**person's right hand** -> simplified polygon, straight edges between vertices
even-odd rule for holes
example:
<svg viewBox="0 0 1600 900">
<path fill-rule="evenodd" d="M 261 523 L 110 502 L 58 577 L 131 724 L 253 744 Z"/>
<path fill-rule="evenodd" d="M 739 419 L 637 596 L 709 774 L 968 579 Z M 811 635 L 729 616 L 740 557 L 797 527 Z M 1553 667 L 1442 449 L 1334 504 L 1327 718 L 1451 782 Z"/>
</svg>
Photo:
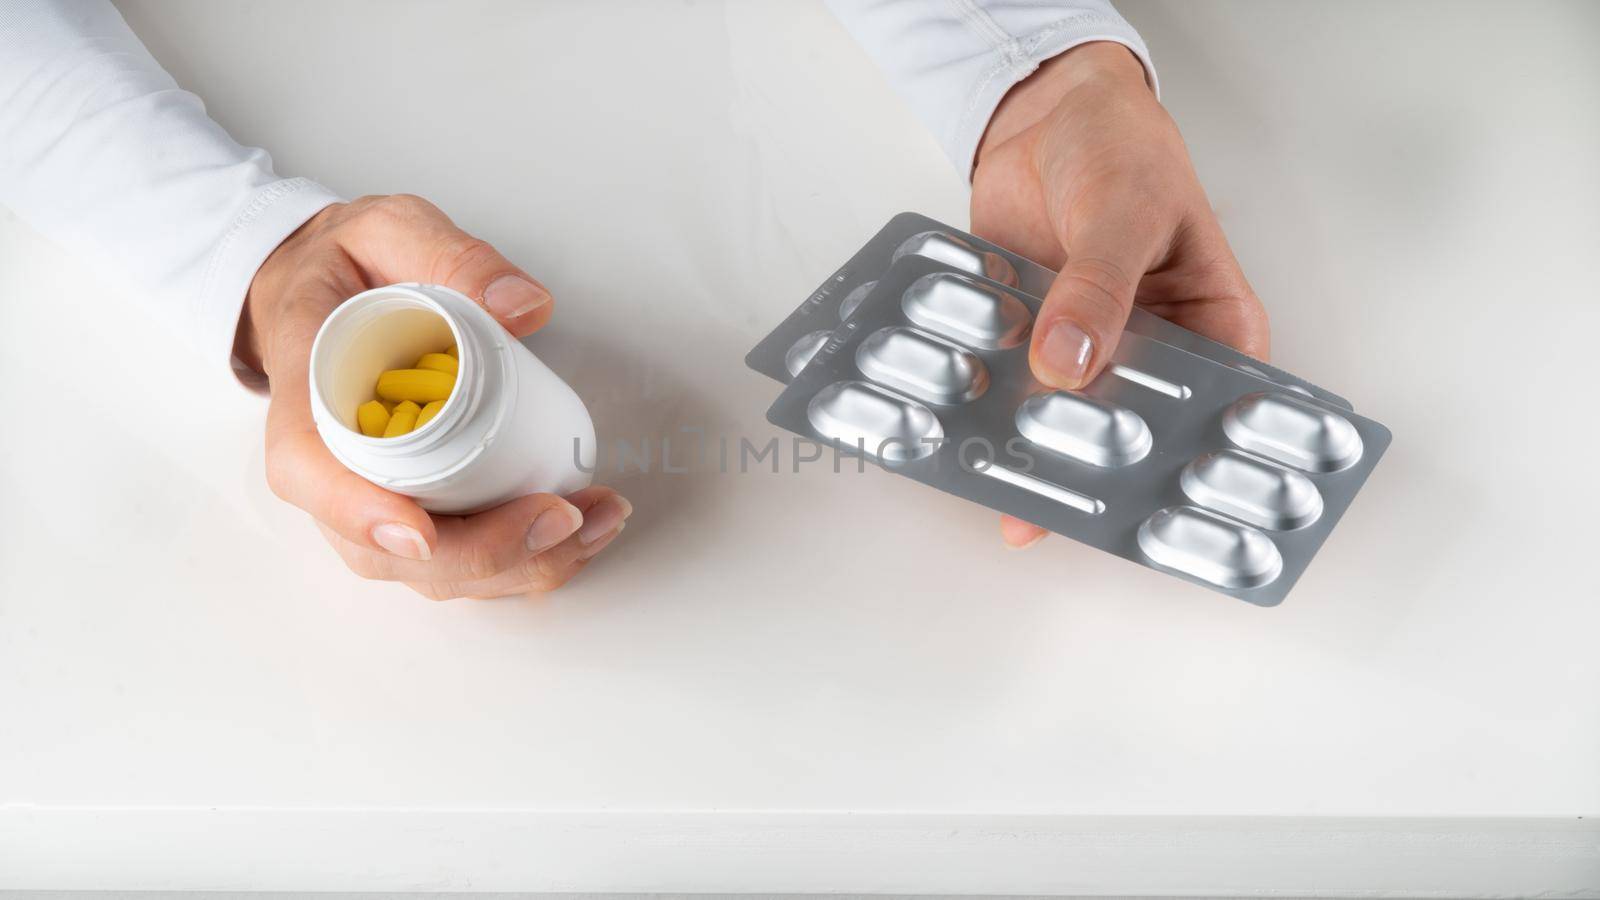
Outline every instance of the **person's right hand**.
<svg viewBox="0 0 1600 900">
<path fill-rule="evenodd" d="M 1244 275 L 1199 182 L 1177 126 L 1146 85 L 1144 69 L 1135 56 L 1120 44 L 1094 41 L 1054 57 L 1009 92 L 998 107 L 981 144 L 973 176 L 972 231 L 1059 271 L 1036 318 L 1029 354 L 1030 368 L 1040 384 L 1064 390 L 1080 390 L 1108 365 L 1134 305 L 1261 360 L 1267 359 L 1270 337 L 1266 312 Z M 1046 529 L 1014 517 L 1002 516 L 1001 537 L 1013 547 L 1028 547 L 1045 537 Z"/>
<path fill-rule="evenodd" d="M 267 477 L 274 494 L 310 513 L 346 564 L 361 577 L 404 582 L 430 599 L 499 597 L 552 590 L 572 578 L 621 531 L 632 506 L 612 489 L 593 485 L 565 497 L 532 494 L 470 516 L 431 516 L 410 498 L 385 490 L 350 472 L 329 452 L 315 429 L 309 403 L 309 359 L 313 341 L 325 317 L 344 300 L 371 287 L 410 281 L 445 285 L 477 300 L 517 338 L 531 333 L 548 322 L 553 304 L 549 291 L 486 243 L 459 230 L 440 210 L 421 198 L 397 195 L 365 198 L 325 208 L 285 240 L 260 267 L 250 287 L 236 345 L 238 357 L 268 376 L 271 393 L 266 432 Z"/>
</svg>

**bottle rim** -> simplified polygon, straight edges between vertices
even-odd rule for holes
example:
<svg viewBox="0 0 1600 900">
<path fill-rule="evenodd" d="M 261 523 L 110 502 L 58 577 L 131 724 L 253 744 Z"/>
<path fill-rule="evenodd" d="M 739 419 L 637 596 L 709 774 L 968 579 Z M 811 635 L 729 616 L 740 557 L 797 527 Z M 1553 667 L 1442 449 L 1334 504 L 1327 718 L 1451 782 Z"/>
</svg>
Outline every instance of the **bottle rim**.
<svg viewBox="0 0 1600 900">
<path fill-rule="evenodd" d="M 311 391 L 314 403 L 322 408 L 328 423 L 341 430 L 341 437 L 356 446 L 379 455 L 415 455 L 448 439 L 470 416 L 482 393 L 483 352 L 471 329 L 439 301 L 415 285 L 399 284 L 368 290 L 345 301 L 330 314 L 320 328 L 311 352 Z M 455 387 L 438 413 L 422 427 L 397 437 L 372 437 L 361 433 L 335 410 L 331 381 L 337 371 L 336 354 L 346 351 L 361 329 L 388 314 L 408 309 L 423 309 L 439 317 L 450 330 L 459 357 Z"/>
</svg>

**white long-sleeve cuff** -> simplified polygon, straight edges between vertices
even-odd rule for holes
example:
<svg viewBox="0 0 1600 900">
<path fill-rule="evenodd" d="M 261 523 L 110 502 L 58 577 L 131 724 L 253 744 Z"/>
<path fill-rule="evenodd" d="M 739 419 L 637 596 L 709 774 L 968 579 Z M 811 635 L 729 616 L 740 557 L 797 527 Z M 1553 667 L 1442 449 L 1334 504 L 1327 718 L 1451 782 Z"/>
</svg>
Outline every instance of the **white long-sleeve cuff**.
<svg viewBox="0 0 1600 900">
<path fill-rule="evenodd" d="M 1078 0 L 1074 2 L 1024 2 L 1020 0 L 829 0 L 828 6 L 886 74 L 891 83 L 924 122 L 959 171 L 970 178 L 977 148 L 994 112 L 1008 90 L 1036 70 L 1041 63 L 1083 43 L 1109 41 L 1128 47 L 1142 62 L 1150 88 L 1159 93 L 1158 79 L 1146 45 L 1134 29 L 1105 0 Z"/>
<path fill-rule="evenodd" d="M 198 323 L 197 335 L 201 352 L 214 359 L 225 358 L 241 382 L 254 390 L 265 391 L 264 376 L 240 362 L 233 353 L 235 337 L 247 292 L 259 267 L 279 244 L 316 213 L 342 198 L 318 183 L 305 178 L 290 178 L 266 184 L 252 195 L 228 230 L 220 238 L 204 273 L 192 318 Z"/>
<path fill-rule="evenodd" d="M 219 364 L 231 358 L 238 319 L 249 285 L 260 264 L 287 235 L 338 196 L 312 181 L 278 176 L 266 152 L 237 144 L 206 112 L 198 97 L 181 89 L 148 52 L 108 0 L 3 0 L 0 4 L 0 200 L 46 236 L 79 253 L 149 300 L 150 311 L 172 323 L 205 357 Z M 246 383 L 260 380 L 246 371 Z"/>
<path fill-rule="evenodd" d="M 958 116 L 941 141 L 947 154 L 960 172 L 970 178 L 979 144 L 998 105 L 1011 88 L 1037 70 L 1042 63 L 1080 45 L 1097 41 L 1108 41 L 1122 44 L 1135 54 L 1143 65 L 1150 88 L 1159 95 L 1159 83 L 1147 48 L 1137 32 L 1112 9 L 1107 12 L 1085 11 L 1046 25 L 1027 35 L 1008 39 L 994 48 L 991 66 L 980 75 L 972 86 Z"/>
</svg>

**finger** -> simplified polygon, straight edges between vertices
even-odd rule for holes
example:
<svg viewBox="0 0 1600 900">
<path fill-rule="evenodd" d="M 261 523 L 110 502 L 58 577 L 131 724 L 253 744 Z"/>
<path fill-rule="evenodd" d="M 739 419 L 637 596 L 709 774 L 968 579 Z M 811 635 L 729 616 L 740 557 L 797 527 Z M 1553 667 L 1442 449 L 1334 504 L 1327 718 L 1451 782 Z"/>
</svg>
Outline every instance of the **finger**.
<svg viewBox="0 0 1600 900">
<path fill-rule="evenodd" d="M 1110 196 L 1106 202 L 1079 205 L 1072 213 L 1072 221 L 1063 225 L 1061 237 L 1068 259 L 1050 287 L 1036 322 L 1029 353 L 1031 369 L 1040 382 L 1062 389 L 1080 389 L 1105 367 L 1126 324 L 1140 280 L 1169 244 L 1173 228 L 1159 210 L 1124 197 Z"/>
<path fill-rule="evenodd" d="M 413 583 L 466 584 L 483 581 L 509 571 L 516 571 L 529 559 L 562 543 L 584 523 L 580 510 L 565 499 L 549 494 L 536 494 L 523 497 L 471 516 L 434 516 L 437 537 L 431 560 L 421 561 L 374 552 L 347 540 L 333 545 L 353 571 L 365 578 Z"/>
<path fill-rule="evenodd" d="M 1192 296 L 1195 292 L 1195 274 L 1187 269 L 1163 271 L 1147 274 L 1141 285 L 1141 306 L 1190 330 L 1232 347 L 1258 360 L 1267 361 L 1270 356 L 1270 326 L 1268 314 L 1240 269 L 1219 227 L 1209 223 L 1193 230 L 1194 240 L 1191 248 L 1186 248 L 1181 252 L 1209 262 L 1203 267 L 1204 278 L 1201 296 L 1174 302 L 1148 303 L 1144 298 L 1146 294 L 1157 296 Z"/>
<path fill-rule="evenodd" d="M 589 496 L 584 512 L 584 525 L 563 543 L 526 561 L 519 570 L 512 570 L 464 590 L 463 595 L 484 599 L 550 591 L 561 586 L 581 571 L 620 535 L 632 510 L 631 505 L 623 498 L 608 489 L 602 489 Z"/>
<path fill-rule="evenodd" d="M 273 430 L 270 411 L 266 474 L 269 485 L 277 496 L 301 509 L 351 543 L 386 558 L 424 563 L 433 557 L 437 536 L 433 521 L 413 500 L 378 487 L 349 471 L 333 457 L 314 430 Z"/>
<path fill-rule="evenodd" d="M 465 597 L 484 599 L 545 592 L 559 588 L 579 572 L 620 534 L 632 509 L 631 504 L 611 489 L 597 486 L 567 496 L 567 500 L 582 511 L 583 525 L 560 543 L 540 553 L 530 555 L 519 563 L 489 578 L 465 582 L 412 582 L 410 586 L 427 596 L 438 598 Z"/>
<path fill-rule="evenodd" d="M 1202 299 L 1171 305 L 1170 312 L 1155 307 L 1150 310 L 1185 328 L 1238 350 L 1248 356 L 1264 362 L 1270 360 L 1270 325 L 1264 306 L 1250 294 L 1236 298 Z"/>
<path fill-rule="evenodd" d="M 542 284 L 503 257 L 492 245 L 459 229 L 443 212 L 424 199 L 405 194 L 358 201 L 368 206 L 350 219 L 350 229 L 340 242 L 365 267 L 383 282 L 417 281 L 445 285 L 475 300 L 515 336 L 521 337 L 540 329 L 549 319 L 554 304 L 550 293 Z"/>
<path fill-rule="evenodd" d="M 1048 535 L 1048 530 L 1012 516 L 1002 515 L 1000 523 L 1001 537 L 1009 548 L 1020 550 L 1034 546 Z"/>
</svg>

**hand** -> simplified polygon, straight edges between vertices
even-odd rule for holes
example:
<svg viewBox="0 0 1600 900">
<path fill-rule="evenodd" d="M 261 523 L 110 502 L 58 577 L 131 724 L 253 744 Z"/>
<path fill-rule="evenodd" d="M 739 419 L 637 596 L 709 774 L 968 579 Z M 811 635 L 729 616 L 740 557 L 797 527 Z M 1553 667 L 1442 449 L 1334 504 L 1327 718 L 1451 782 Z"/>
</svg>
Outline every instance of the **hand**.
<svg viewBox="0 0 1600 900">
<path fill-rule="evenodd" d="M 265 260 L 252 281 L 236 344 L 239 358 L 268 375 L 271 393 L 266 432 L 267 477 L 274 494 L 313 515 L 330 544 L 356 574 L 366 578 L 401 581 L 433 600 L 462 596 L 487 598 L 552 590 L 570 579 L 620 532 L 632 506 L 609 488 L 592 486 L 564 498 L 533 494 L 471 516 L 431 516 L 411 499 L 381 488 L 346 470 L 324 446 L 310 412 L 308 367 L 312 343 L 324 318 L 343 300 L 372 287 L 407 281 L 442 284 L 478 300 L 509 332 L 521 338 L 546 324 L 553 306 L 549 291 L 482 241 L 462 232 L 437 208 L 417 197 L 398 195 L 366 198 L 327 207 L 292 234 Z"/>
<path fill-rule="evenodd" d="M 1121 44 L 1098 42 L 1079 46 L 1051 60 L 1009 92 L 994 115 L 979 149 L 973 180 L 971 219 L 974 233 L 1059 271 L 1035 323 L 1028 357 L 1035 377 L 1052 388 L 1079 389 L 1107 365 L 1134 304 L 1264 361 L 1268 355 L 1269 333 L 1266 313 L 1245 278 L 1198 181 L 1177 127 L 1145 84 L 1143 67 Z M 1002 539 L 1016 548 L 1031 546 L 1048 533 L 1038 526 L 1007 516 L 1001 520 Z"/>
</svg>

